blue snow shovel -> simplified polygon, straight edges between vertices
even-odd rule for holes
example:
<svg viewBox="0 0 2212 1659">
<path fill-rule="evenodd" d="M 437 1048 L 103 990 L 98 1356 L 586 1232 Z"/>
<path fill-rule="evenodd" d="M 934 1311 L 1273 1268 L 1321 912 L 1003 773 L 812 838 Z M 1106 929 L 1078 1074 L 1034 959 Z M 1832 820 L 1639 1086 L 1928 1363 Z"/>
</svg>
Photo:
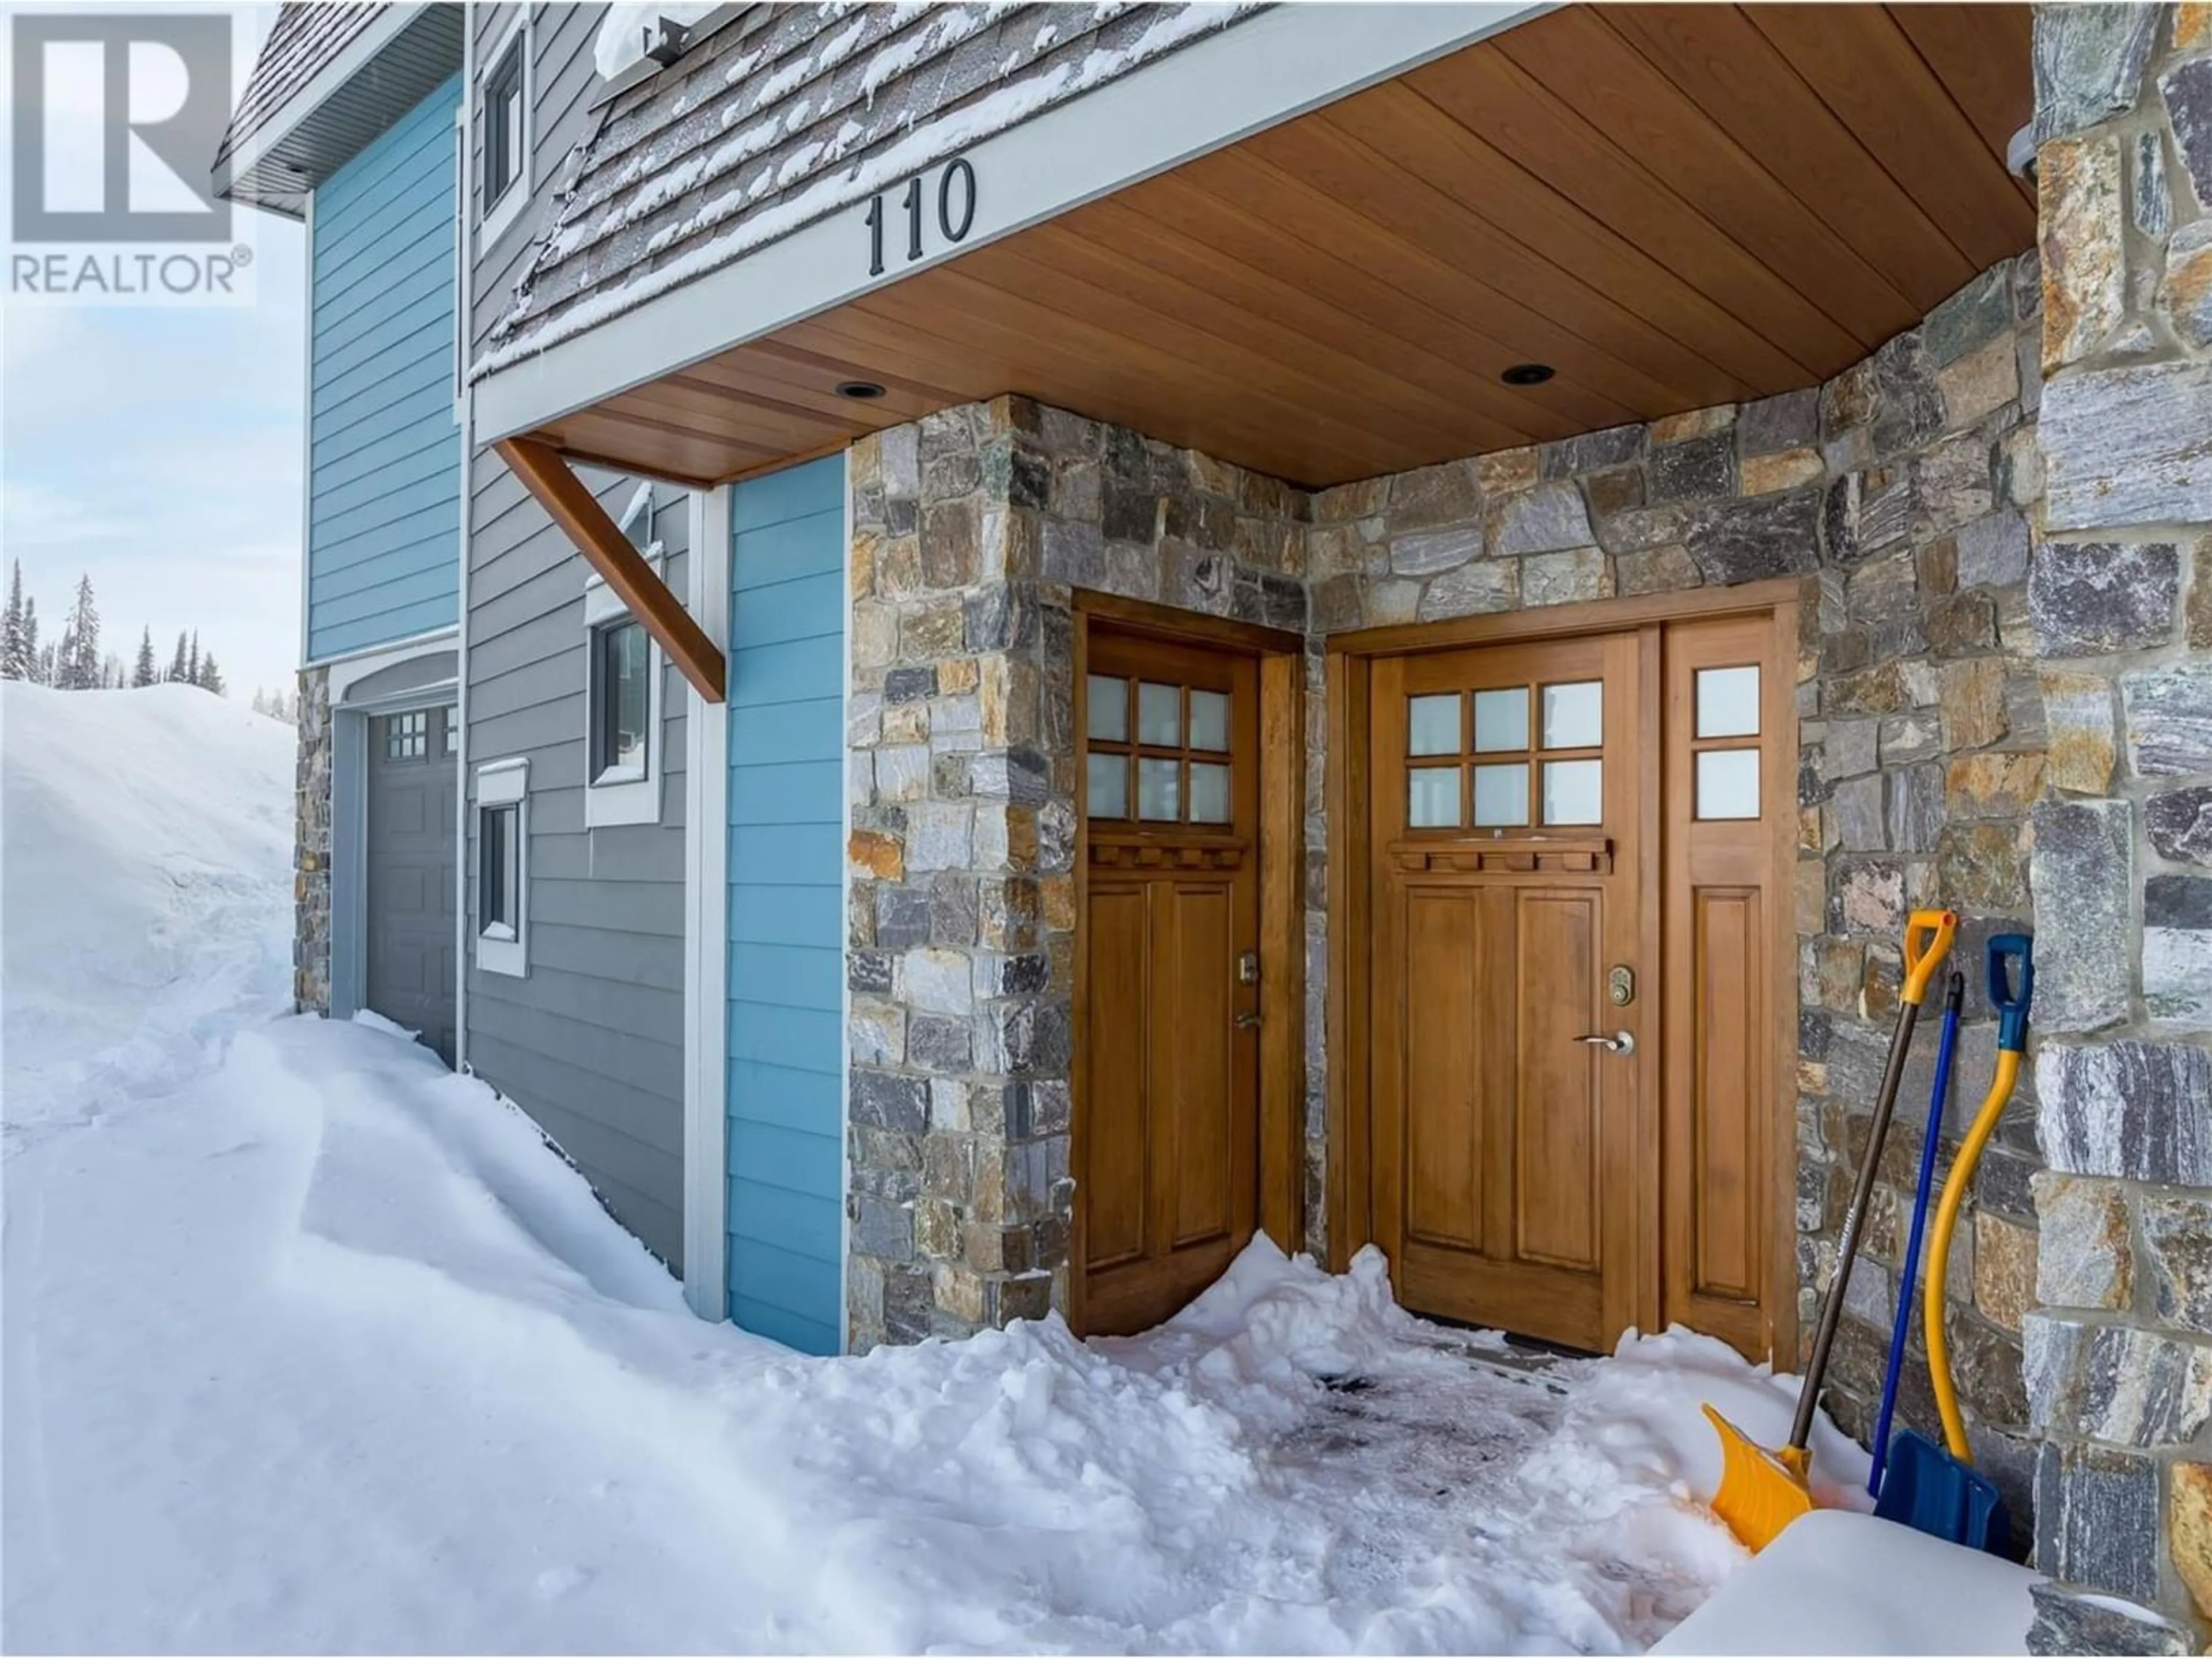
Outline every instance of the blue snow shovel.
<svg viewBox="0 0 2212 1659">
<path fill-rule="evenodd" d="M 2008 1554 L 2011 1528 L 2008 1508 L 1994 1483 L 1972 1468 L 1972 1454 L 1949 1365 L 1942 1297 L 1949 1243 L 1981 1152 L 1993 1133 L 2014 1086 L 2024 1054 L 2033 981 L 2032 941 L 2022 934 L 1993 936 L 1987 946 L 1988 995 L 2000 1018 L 1996 1068 L 1990 1086 L 1960 1148 L 1936 1213 L 1923 1312 L 1931 1382 L 1943 1422 L 1944 1444 L 1939 1445 L 1910 1430 L 1900 1431 L 1890 1452 L 1875 1513 L 1942 1539 L 1992 1553 Z M 2018 989 L 2014 991 L 2007 963 L 2018 963 Z"/>
<path fill-rule="evenodd" d="M 1872 1464 L 1867 1490 L 1877 1500 L 1881 1497 L 1893 1413 L 1911 1319 L 1913 1295 L 1925 1223 L 1933 1194 L 1934 1180 L 1965 989 L 1965 975 L 1954 971 L 1948 978 L 1915 1200 L 1899 1286 L 1896 1315 L 1872 1446 Z"/>
</svg>

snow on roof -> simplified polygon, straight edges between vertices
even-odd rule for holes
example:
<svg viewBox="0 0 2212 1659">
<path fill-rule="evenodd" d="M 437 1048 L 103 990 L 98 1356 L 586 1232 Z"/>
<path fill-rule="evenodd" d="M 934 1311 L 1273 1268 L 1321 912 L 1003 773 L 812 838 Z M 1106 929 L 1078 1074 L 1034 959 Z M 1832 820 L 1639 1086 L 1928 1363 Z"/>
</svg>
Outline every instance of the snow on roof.
<svg viewBox="0 0 2212 1659">
<path fill-rule="evenodd" d="M 830 3 L 770 9 L 717 32 L 673 67 L 618 97 L 579 155 L 558 213 L 471 371 L 477 379 L 589 330 L 975 143 L 1099 86 L 1258 9 L 1254 0 L 1186 4 L 998 4 L 853 6 Z"/>
</svg>

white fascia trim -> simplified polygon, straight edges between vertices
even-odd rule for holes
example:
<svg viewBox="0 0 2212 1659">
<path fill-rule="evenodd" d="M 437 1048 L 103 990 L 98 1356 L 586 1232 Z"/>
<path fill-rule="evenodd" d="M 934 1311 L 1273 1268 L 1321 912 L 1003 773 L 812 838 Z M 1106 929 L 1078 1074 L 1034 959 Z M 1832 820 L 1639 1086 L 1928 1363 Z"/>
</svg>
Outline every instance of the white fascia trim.
<svg viewBox="0 0 2212 1659">
<path fill-rule="evenodd" d="M 450 642 L 458 637 L 458 622 L 393 641 L 388 641 L 303 660 L 301 669 L 328 668 L 335 678 L 343 666 L 368 660 L 380 667 L 404 659 L 425 649 Z"/>
<path fill-rule="evenodd" d="M 526 431 L 1035 224 L 1431 61 L 1553 9 L 1547 3 L 1283 4 L 1237 21 L 1103 86 L 1073 98 L 963 150 L 979 180 L 974 227 L 963 241 L 878 279 L 866 276 L 865 202 L 859 202 L 477 382 L 477 438 L 486 442 Z"/>
<path fill-rule="evenodd" d="M 534 187 L 533 151 L 535 133 L 534 84 L 535 81 L 533 4 L 519 3 L 516 15 L 476 70 L 469 89 L 468 106 L 472 127 L 482 128 L 482 81 L 498 67 L 519 34 L 521 40 L 521 71 L 520 90 L 523 135 L 520 171 L 497 203 L 480 217 L 477 254 L 483 258 L 522 214 Z M 480 166 L 465 200 L 477 200 L 483 179 Z"/>
<path fill-rule="evenodd" d="M 702 701 L 686 686 L 686 739 L 684 1210 L 684 1294 L 697 1316 L 718 1322 L 727 1319 L 726 948 L 728 901 L 726 866 L 728 763 L 726 704 Z M 726 486 L 692 493 L 690 504 L 690 608 L 710 641 L 727 651 L 731 518 L 730 490 Z"/>
<path fill-rule="evenodd" d="M 328 669 L 328 701 L 334 706 L 343 702 L 354 685 L 383 670 L 452 646 L 458 630 L 449 627 L 434 634 L 415 636 L 398 644 L 369 647 L 356 654 L 326 659 L 321 665 Z M 436 691 L 453 689 L 456 681 L 450 679 L 409 690 L 404 698 L 414 702 L 436 701 Z"/>
<path fill-rule="evenodd" d="M 641 775 L 586 781 L 584 805 L 586 828 L 659 824 L 662 817 L 665 742 L 664 725 L 665 661 L 659 645 L 648 642 L 648 691 L 647 767 Z M 587 576 L 585 594 L 586 757 L 591 755 L 591 723 L 597 719 L 596 678 L 598 669 L 593 635 L 601 624 L 629 616 L 627 606 L 595 571 Z M 643 556 L 657 580 L 662 574 L 662 552 L 657 543 Z M 625 513 L 625 528 L 632 517 Z"/>
<path fill-rule="evenodd" d="M 222 195 L 257 165 L 407 28 L 423 8 L 419 0 L 386 5 L 338 54 L 311 77 L 305 88 L 277 108 L 230 158 L 216 179 L 216 194 Z"/>
</svg>

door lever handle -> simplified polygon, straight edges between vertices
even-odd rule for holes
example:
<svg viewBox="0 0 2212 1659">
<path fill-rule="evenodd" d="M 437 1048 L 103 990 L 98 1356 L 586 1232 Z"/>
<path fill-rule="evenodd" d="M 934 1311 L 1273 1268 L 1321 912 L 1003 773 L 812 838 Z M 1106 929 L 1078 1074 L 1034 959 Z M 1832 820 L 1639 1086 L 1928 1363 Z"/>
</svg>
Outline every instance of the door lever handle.
<svg viewBox="0 0 2212 1659">
<path fill-rule="evenodd" d="M 1583 1035 L 1576 1039 L 1578 1042 L 1602 1048 L 1611 1053 L 1624 1055 L 1632 1055 L 1636 1049 L 1635 1037 L 1632 1032 L 1623 1030 L 1614 1033 Z"/>
<path fill-rule="evenodd" d="M 1262 1017 L 1258 1012 L 1243 1012 L 1235 1016 L 1233 1021 L 1235 1028 L 1241 1030 L 1255 1030 L 1262 1024 Z"/>
</svg>

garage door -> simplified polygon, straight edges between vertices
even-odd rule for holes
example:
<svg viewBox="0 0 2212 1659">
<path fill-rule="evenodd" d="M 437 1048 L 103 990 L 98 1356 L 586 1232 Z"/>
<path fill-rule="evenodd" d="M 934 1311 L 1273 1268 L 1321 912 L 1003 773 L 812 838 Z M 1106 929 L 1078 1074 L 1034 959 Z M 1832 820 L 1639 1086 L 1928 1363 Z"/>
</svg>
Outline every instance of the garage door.
<svg viewBox="0 0 2212 1659">
<path fill-rule="evenodd" d="M 454 876 L 458 731 L 452 707 L 436 707 L 377 716 L 371 722 L 368 775 L 365 1005 L 376 1012 L 416 1032 L 451 1066 L 454 1058 Z"/>
</svg>

